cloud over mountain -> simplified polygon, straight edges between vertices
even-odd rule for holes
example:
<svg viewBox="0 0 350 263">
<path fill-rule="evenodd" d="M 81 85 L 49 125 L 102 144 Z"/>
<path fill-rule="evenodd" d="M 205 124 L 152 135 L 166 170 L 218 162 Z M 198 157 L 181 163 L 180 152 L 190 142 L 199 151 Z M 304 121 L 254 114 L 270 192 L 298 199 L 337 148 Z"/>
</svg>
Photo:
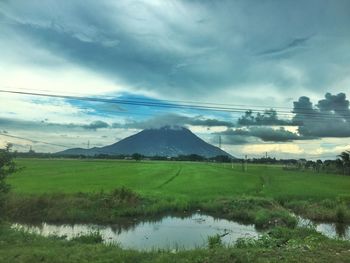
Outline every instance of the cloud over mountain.
<svg viewBox="0 0 350 263">
<path fill-rule="evenodd" d="M 184 126 L 188 125 L 197 126 L 213 127 L 216 126 L 229 127 L 233 127 L 235 123 L 228 121 L 211 118 L 207 118 L 199 115 L 195 116 L 189 116 L 171 113 L 167 114 L 164 114 L 146 119 L 147 120 L 136 121 L 132 121 L 121 124 L 119 123 L 114 123 L 111 127 L 118 128 L 129 128 L 140 129 L 157 128 L 169 125 L 171 126 L 175 125 L 180 126 Z"/>
</svg>

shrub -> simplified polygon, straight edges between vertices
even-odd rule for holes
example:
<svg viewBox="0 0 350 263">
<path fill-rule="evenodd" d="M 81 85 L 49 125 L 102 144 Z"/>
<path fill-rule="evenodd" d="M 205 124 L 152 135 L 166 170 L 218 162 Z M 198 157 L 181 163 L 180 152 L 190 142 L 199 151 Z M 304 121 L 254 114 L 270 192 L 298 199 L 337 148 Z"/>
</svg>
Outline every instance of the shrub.
<svg viewBox="0 0 350 263">
<path fill-rule="evenodd" d="M 5 149 L 0 149 L 0 217 L 4 214 L 2 210 L 3 210 L 4 203 L 5 201 L 5 197 L 9 190 L 9 186 L 5 181 L 6 177 L 15 171 L 15 165 L 13 161 L 13 156 L 10 152 L 10 145 L 6 145 Z"/>
<path fill-rule="evenodd" d="M 342 205 L 340 206 L 338 206 L 336 212 L 336 216 L 337 222 L 342 223 L 344 223 L 346 218 L 346 210 L 344 206 Z"/>
</svg>

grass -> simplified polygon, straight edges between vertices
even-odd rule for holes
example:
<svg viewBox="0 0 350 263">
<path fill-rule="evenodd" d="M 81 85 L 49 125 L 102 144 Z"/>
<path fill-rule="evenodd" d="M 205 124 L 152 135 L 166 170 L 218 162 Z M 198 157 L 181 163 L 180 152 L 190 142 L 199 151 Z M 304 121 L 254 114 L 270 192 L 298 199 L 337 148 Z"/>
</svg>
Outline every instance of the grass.
<svg viewBox="0 0 350 263">
<path fill-rule="evenodd" d="M 9 220 L 21 222 L 47 222 L 74 223 L 78 222 L 83 223 L 112 223 L 119 222 L 123 218 L 133 217 L 134 224 L 146 219 L 156 219 L 166 214 L 182 215 L 187 215 L 194 211 L 201 211 L 216 217 L 231 219 L 245 223 L 254 223 L 260 228 L 269 228 L 275 226 L 285 226 L 294 227 L 296 223 L 295 219 L 288 211 L 275 201 L 270 199 L 253 197 L 244 197 L 232 199 L 222 199 L 203 202 L 187 202 L 175 199 L 152 199 L 141 197 L 137 194 L 124 188 L 120 188 L 111 192 L 67 194 L 20 195 L 16 194 L 10 195 L 5 205 L 5 214 Z"/>
<path fill-rule="evenodd" d="M 236 165 L 231 170 L 231 165 L 182 162 L 168 162 L 146 161 L 142 162 L 107 160 L 79 160 L 59 159 L 55 160 L 33 159 L 18 159 L 17 163 L 24 169 L 9 177 L 8 181 L 15 193 L 33 194 L 48 193 L 68 193 L 109 191 L 124 186 L 144 196 L 180 198 L 190 200 L 209 200 L 213 198 L 232 197 L 245 195 L 269 197 L 280 200 L 299 199 L 310 199 L 315 200 L 334 199 L 340 196 L 349 196 L 350 182 L 350 177 L 325 174 L 318 174 L 310 172 L 287 171 L 278 166 L 260 165 L 250 165 L 247 172 L 243 172 L 240 165 Z"/>
<path fill-rule="evenodd" d="M 18 159 L 16 163 L 24 169 L 7 178 L 12 190 L 7 199 L 5 209 L 8 220 L 22 221 L 122 223 L 124 217 L 134 217 L 133 223 L 170 213 L 179 213 L 183 215 L 198 210 L 215 216 L 254 224 L 258 227 L 269 228 L 268 233 L 257 240 L 242 239 L 233 247 L 220 246 L 220 236 L 213 236 L 208 241 L 209 249 L 198 249 L 178 252 L 164 251 L 141 252 L 100 244 L 101 238 L 98 233 L 86 236 L 82 236 L 70 241 L 42 237 L 12 230 L 5 226 L 0 227 L 0 262 L 331 262 L 348 262 L 350 257 L 350 242 L 329 239 L 310 229 L 301 229 L 297 227 L 295 218 L 290 214 L 290 210 L 309 218 L 323 221 L 350 222 L 350 177 L 307 172 L 287 171 L 278 166 L 260 165 L 250 165 L 247 172 L 243 172 L 240 165 L 229 165 L 208 163 L 144 161 L 140 162 L 108 160 L 78 160 L 60 159 L 54 160 L 32 159 Z"/>
<path fill-rule="evenodd" d="M 209 236 L 208 239 L 208 247 L 209 249 L 213 249 L 219 247 L 223 245 L 222 243 L 221 236 L 218 234 L 217 234 L 213 236 Z"/>
<path fill-rule="evenodd" d="M 143 161 L 143 162 L 112 160 L 32 159 L 18 159 L 17 164 L 24 168 L 7 179 L 13 189 L 7 203 L 8 214 L 11 219 L 78 222 L 93 222 L 104 223 L 115 222 L 119 217 L 134 216 L 149 216 L 169 212 L 193 211 L 199 209 L 232 219 L 255 223 L 260 227 L 270 227 L 276 225 L 294 226 L 295 222 L 286 209 L 291 209 L 296 213 L 315 220 L 342 222 L 350 222 L 350 194 L 350 177 L 334 175 L 282 170 L 281 166 L 263 165 L 250 165 L 247 172 L 243 172 L 240 165 L 236 165 L 232 168 L 230 164 L 197 163 L 186 162 Z"/>
<path fill-rule="evenodd" d="M 36 235 L 18 231 L 11 230 L 8 226 L 0 226 L 0 261 L 5 263 L 40 262 L 60 263 L 91 262 L 97 263 L 118 262 L 232 262 L 335 262 L 349 262 L 350 254 L 350 243 L 337 240 L 331 240 L 317 233 L 311 229 L 296 229 L 276 228 L 269 233 L 256 240 L 246 239 L 241 239 L 234 247 L 229 247 L 221 246 L 218 238 L 215 236 L 211 242 L 211 249 L 196 249 L 189 251 L 178 251 L 178 252 L 163 250 L 159 251 L 143 252 L 132 250 L 125 250 L 115 246 L 108 246 L 94 242 L 79 239 L 68 241 L 53 237 L 46 238 Z"/>
<path fill-rule="evenodd" d="M 72 237 L 72 241 L 75 241 L 87 244 L 91 244 L 102 243 L 103 241 L 103 239 L 101 235 L 97 230 L 96 232 L 92 232 L 88 234 L 84 235 L 79 235 L 73 238 Z"/>
</svg>

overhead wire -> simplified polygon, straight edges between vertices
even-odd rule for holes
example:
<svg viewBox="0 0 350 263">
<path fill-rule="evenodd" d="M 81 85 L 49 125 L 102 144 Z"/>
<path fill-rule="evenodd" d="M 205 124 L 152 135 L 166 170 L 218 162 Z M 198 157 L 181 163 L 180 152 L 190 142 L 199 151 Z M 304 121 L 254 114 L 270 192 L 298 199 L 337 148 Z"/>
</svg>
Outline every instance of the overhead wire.
<svg viewBox="0 0 350 263">
<path fill-rule="evenodd" d="M 169 100 L 160 100 L 168 103 L 160 102 L 155 102 L 149 99 L 135 99 L 130 100 L 124 99 L 109 99 L 96 97 L 76 96 L 55 94 L 51 94 L 34 92 L 28 92 L 5 90 L 0 90 L 1 93 L 6 93 L 35 96 L 47 97 L 60 98 L 72 100 L 78 100 L 96 102 L 108 103 L 117 104 L 138 106 L 155 107 L 165 108 L 188 109 L 194 110 L 217 111 L 242 113 L 252 110 L 247 108 L 236 108 L 241 105 L 239 105 L 216 103 L 198 103 L 197 105 L 189 104 L 193 102 Z M 304 113 L 298 113 L 300 114 L 309 116 L 308 123 L 309 121 L 320 122 L 321 120 L 326 121 L 329 119 L 338 119 L 336 118 L 344 119 L 344 116 L 331 116 L 327 114 L 323 116 L 321 113 L 312 113 L 306 112 Z M 1 135 L 16 138 L 23 139 L 37 143 L 41 143 L 60 147 L 71 148 L 64 145 L 55 144 L 36 140 L 32 140 L 27 138 L 0 133 Z M 113 113 L 120 114 L 143 115 L 147 115 L 151 116 L 155 114 L 138 113 L 134 112 L 125 111 L 113 111 Z M 280 115 L 294 114 L 293 112 L 275 111 Z M 230 107 L 208 106 L 205 104 L 213 105 L 217 105 L 232 106 Z M 254 109 L 254 112 L 260 112 L 261 110 Z M 280 143 L 289 143 L 287 142 L 277 142 Z M 175 103 L 183 103 L 181 104 L 173 104 Z M 262 106 L 254 106 L 257 107 L 264 107 Z M 287 108 L 285 107 L 277 107 L 280 108 Z M 264 109 L 263 113 L 267 112 Z M 89 109 L 88 106 L 84 108 Z M 314 118 L 320 118 L 318 120 Z M 298 142 L 297 144 L 303 144 Z"/>
<path fill-rule="evenodd" d="M 70 147 L 65 145 L 52 143 L 47 142 L 39 140 L 30 139 L 25 137 L 18 136 L 7 134 L 9 133 L 4 133 L 0 132 L 1 137 L 2 136 L 18 139 L 29 141 L 33 143 L 37 143 L 44 144 L 48 145 L 61 147 L 66 148 L 72 148 Z"/>
<path fill-rule="evenodd" d="M 271 107 L 270 105 L 259 105 L 237 104 L 221 103 L 213 102 L 203 102 L 195 101 L 177 100 L 155 99 L 153 99 L 145 97 L 141 98 L 133 97 L 133 100 L 150 101 L 152 101 L 156 100 L 161 102 L 176 103 L 194 104 L 199 105 L 218 105 L 222 106 L 241 107 L 246 107 L 247 109 L 248 110 L 255 107 L 258 108 L 263 108 L 265 112 L 275 108 L 282 109 L 286 109 L 291 111 L 296 110 L 315 110 L 308 107 L 292 107 L 294 108 L 283 106 L 275 106 Z M 16 88 L 18 89 L 28 91 L 53 92 L 51 91 L 53 90 L 37 89 L 32 89 Z M 82 96 L 82 97 L 86 97 L 86 96 L 80 93 L 73 92 L 69 92 L 65 91 L 65 93 L 74 94 Z M 349 110 L 347 110 L 337 109 L 337 112 L 343 112 L 349 114 Z M 105 96 L 105 98 L 109 98 L 112 96 Z"/>
<path fill-rule="evenodd" d="M 162 108 L 186 109 L 195 110 L 223 112 L 240 113 L 244 113 L 251 110 L 247 108 L 227 107 L 206 106 L 190 104 L 175 104 L 167 103 L 136 100 L 118 99 L 108 99 L 96 97 L 87 97 L 66 95 L 54 94 L 43 93 L 27 92 L 20 91 L 0 90 L 0 92 L 5 93 L 17 94 L 35 96 L 46 97 L 61 98 L 65 99 L 87 101 L 108 103 L 113 104 L 117 104 L 137 106 L 157 107 Z M 320 113 L 302 112 L 301 114 L 305 117 L 309 116 L 313 118 L 330 119 L 342 119 L 349 117 L 350 119 L 350 116 L 331 116 L 327 113 L 328 114 Z M 289 116 L 293 116 L 294 112 L 279 111 L 275 111 L 280 115 Z M 254 110 L 254 112 L 261 112 L 265 113 L 265 111 L 258 110 Z"/>
</svg>

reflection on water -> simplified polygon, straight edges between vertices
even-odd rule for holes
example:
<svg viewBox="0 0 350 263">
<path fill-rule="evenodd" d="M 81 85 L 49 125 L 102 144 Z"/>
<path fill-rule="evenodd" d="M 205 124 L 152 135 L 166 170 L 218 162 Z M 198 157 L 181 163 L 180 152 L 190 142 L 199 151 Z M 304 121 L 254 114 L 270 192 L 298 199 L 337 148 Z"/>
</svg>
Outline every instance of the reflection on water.
<svg viewBox="0 0 350 263">
<path fill-rule="evenodd" d="M 319 232 L 328 237 L 332 238 L 336 238 L 350 240 L 350 226 L 345 224 L 335 223 L 315 223 L 308 219 L 303 218 L 299 217 L 299 226 L 310 226 L 315 228 L 317 232 Z"/>
<path fill-rule="evenodd" d="M 91 233 L 92 232 L 99 231 L 105 243 L 119 244 L 122 248 L 129 248 L 141 250 L 160 249 L 191 249 L 206 246 L 208 236 L 212 236 L 218 234 L 222 236 L 223 243 L 229 245 L 234 243 L 238 238 L 245 237 L 257 238 L 258 234 L 253 225 L 245 225 L 223 219 L 215 219 L 211 216 L 196 214 L 183 218 L 168 216 L 156 221 L 152 221 L 142 222 L 132 227 L 123 228 L 119 225 L 107 226 L 88 224 L 60 225 L 43 223 L 39 225 L 33 225 L 13 224 L 12 228 L 20 229 L 45 236 L 54 235 L 70 239 L 77 236 Z"/>
<path fill-rule="evenodd" d="M 223 243 L 227 245 L 231 245 L 235 243 L 238 238 L 247 237 L 256 238 L 260 235 L 253 225 L 246 225 L 223 219 L 216 219 L 210 216 L 198 214 L 184 217 L 167 216 L 156 220 L 140 222 L 134 221 L 122 221 L 118 224 L 110 225 L 78 224 L 70 225 L 41 223 L 40 225 L 14 224 L 11 226 L 16 229 L 22 229 L 29 232 L 47 236 L 54 235 L 71 239 L 80 235 L 86 235 L 98 231 L 101 235 L 105 244 L 117 244 L 124 248 L 143 250 L 158 249 L 192 249 L 198 247 L 203 247 L 207 245 L 207 238 L 217 234 L 221 235 Z M 299 226 L 312 226 L 319 232 L 331 238 L 340 238 L 350 240 L 350 226 L 341 224 L 323 223 L 316 224 L 309 220 L 304 218 L 298 217 Z"/>
</svg>

